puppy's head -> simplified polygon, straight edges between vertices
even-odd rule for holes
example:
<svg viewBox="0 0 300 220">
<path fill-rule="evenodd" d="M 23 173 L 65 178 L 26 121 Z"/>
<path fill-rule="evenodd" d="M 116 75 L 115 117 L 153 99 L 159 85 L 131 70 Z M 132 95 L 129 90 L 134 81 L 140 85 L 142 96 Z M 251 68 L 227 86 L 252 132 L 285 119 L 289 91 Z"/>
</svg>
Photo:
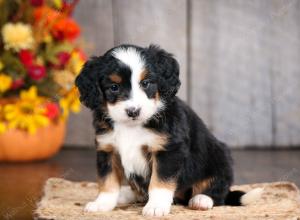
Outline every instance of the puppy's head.
<svg viewBox="0 0 300 220">
<path fill-rule="evenodd" d="M 116 122 L 129 123 L 133 124 L 146 122 L 158 112 L 163 109 L 168 102 L 174 97 L 180 85 L 179 76 L 179 65 L 172 55 L 156 46 L 151 45 L 145 48 L 129 45 L 121 45 L 110 50 L 101 57 L 94 57 L 87 61 L 76 80 L 76 84 L 79 89 L 81 102 L 88 107 L 93 110 L 105 111 L 110 118 Z"/>
</svg>

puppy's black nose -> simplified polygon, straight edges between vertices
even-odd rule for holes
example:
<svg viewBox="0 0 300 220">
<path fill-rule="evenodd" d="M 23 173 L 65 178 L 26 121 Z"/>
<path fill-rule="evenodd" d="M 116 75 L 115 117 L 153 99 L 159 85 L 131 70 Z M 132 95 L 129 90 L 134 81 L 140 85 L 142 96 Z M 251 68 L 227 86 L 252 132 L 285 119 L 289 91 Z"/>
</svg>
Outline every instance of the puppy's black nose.
<svg viewBox="0 0 300 220">
<path fill-rule="evenodd" d="M 139 108 L 129 107 L 131 108 L 128 108 L 125 110 L 129 118 L 130 117 L 135 118 L 139 116 L 140 112 L 141 109 Z"/>
</svg>

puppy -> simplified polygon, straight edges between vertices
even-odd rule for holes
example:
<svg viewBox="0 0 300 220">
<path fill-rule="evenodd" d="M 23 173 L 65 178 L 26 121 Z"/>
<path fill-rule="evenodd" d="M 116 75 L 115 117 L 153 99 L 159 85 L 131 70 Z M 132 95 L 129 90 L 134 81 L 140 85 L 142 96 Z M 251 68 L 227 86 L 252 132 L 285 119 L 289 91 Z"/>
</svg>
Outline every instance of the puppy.
<svg viewBox="0 0 300 220">
<path fill-rule="evenodd" d="M 92 110 L 94 119 L 93 123 L 96 131 L 97 163 L 99 181 L 99 194 L 96 200 L 87 204 L 85 210 L 91 212 L 112 210 L 119 204 L 126 204 L 138 202 L 147 202 L 143 209 L 143 214 L 149 216 L 162 216 L 170 213 L 171 203 L 188 205 L 191 209 L 206 210 L 218 205 L 245 205 L 257 199 L 261 193 L 261 189 L 256 189 L 247 194 L 240 191 L 229 191 L 233 180 L 232 164 L 229 150 L 225 144 L 217 140 L 208 130 L 200 118 L 181 100 L 175 96 L 180 86 L 179 73 L 179 64 L 170 53 L 154 45 L 144 48 L 132 45 L 121 45 L 110 50 L 100 57 L 94 57 L 87 61 L 75 81 L 80 93 L 80 99 L 83 104 Z M 130 186 L 121 186 L 125 183 Z"/>
</svg>

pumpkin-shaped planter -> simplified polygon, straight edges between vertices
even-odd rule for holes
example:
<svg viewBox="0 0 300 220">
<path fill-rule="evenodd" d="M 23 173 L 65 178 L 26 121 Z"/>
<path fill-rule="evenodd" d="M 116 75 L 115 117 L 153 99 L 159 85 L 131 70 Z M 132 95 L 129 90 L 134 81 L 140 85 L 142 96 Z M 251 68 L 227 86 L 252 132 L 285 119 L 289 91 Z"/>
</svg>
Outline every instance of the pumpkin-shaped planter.
<svg viewBox="0 0 300 220">
<path fill-rule="evenodd" d="M 61 148 L 65 135 L 65 129 L 66 125 L 65 120 L 59 120 L 56 122 L 51 122 L 48 126 L 39 128 L 34 134 L 30 134 L 26 131 L 18 129 L 10 129 L 0 135 L 0 161 L 15 161 L 22 162 L 29 161 L 46 159 L 54 155 Z"/>
<path fill-rule="evenodd" d="M 61 147 L 64 140 L 66 127 L 66 117 L 62 117 L 62 112 L 60 112 L 58 104 L 48 99 L 38 97 L 35 89 L 30 89 L 27 91 L 22 91 L 22 98 L 14 98 L 0 99 L 0 161 L 7 161 L 22 162 L 46 159 L 54 155 Z M 28 97 L 29 93 L 32 95 Z"/>
</svg>

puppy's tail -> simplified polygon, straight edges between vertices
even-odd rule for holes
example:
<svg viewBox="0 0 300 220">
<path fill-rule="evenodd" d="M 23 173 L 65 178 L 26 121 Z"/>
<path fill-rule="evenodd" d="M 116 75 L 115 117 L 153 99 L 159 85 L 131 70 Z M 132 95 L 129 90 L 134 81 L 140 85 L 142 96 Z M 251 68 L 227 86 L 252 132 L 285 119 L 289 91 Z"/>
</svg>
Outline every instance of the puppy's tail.
<svg viewBox="0 0 300 220">
<path fill-rule="evenodd" d="M 260 199 L 262 195 L 263 192 L 263 188 L 255 188 L 246 193 L 247 192 L 239 191 L 230 191 L 227 195 L 225 201 L 225 205 L 238 206 L 247 205 L 252 203 Z"/>
</svg>

